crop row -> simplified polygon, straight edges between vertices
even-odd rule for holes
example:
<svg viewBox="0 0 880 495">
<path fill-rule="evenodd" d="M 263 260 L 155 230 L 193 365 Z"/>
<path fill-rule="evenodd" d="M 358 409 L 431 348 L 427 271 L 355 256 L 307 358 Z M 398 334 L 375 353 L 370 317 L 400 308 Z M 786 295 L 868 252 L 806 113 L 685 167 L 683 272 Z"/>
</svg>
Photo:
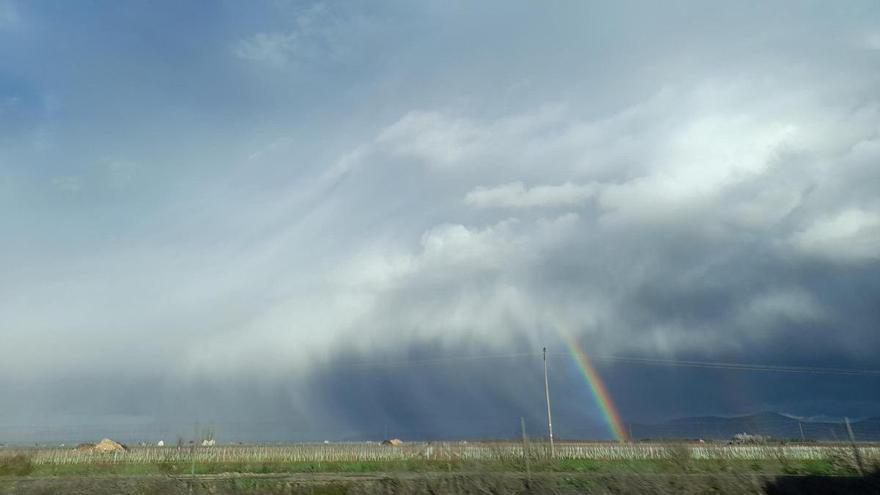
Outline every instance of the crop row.
<svg viewBox="0 0 880 495">
<path fill-rule="evenodd" d="M 335 462 L 378 462 L 420 460 L 454 461 L 458 460 L 489 461 L 514 460 L 523 458 L 523 445 L 514 443 L 413 443 L 393 447 L 374 444 L 335 444 L 241 445 L 206 447 L 133 447 L 126 451 L 105 453 L 64 448 L 4 449 L 0 455 L 26 453 L 34 464 L 134 463 L 187 462 L 195 458 L 196 462 L 304 462 L 308 463 Z M 666 459 L 683 455 L 696 459 L 762 460 L 767 459 L 825 459 L 848 447 L 813 445 L 677 445 L 644 443 L 624 444 L 594 443 L 565 443 L 556 445 L 554 457 L 564 459 L 631 460 Z M 529 456 L 535 458 L 546 457 L 549 453 L 546 444 L 531 444 L 528 450 Z M 862 446 L 859 451 L 864 458 L 880 459 L 880 446 Z"/>
</svg>

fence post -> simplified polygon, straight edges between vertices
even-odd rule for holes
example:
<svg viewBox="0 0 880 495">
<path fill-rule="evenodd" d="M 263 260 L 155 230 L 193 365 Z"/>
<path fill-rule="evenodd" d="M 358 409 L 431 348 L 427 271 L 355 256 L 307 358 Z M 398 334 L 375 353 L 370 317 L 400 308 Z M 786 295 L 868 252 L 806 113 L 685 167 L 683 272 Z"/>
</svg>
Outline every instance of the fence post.
<svg viewBox="0 0 880 495">
<path fill-rule="evenodd" d="M 858 448 L 856 444 L 853 432 L 849 421 L 846 417 L 844 418 L 848 436 L 854 453 L 857 466 L 860 475 L 864 477 L 865 473 L 862 459 Z"/>
<path fill-rule="evenodd" d="M 527 478 L 527 489 L 531 483 L 530 466 L 528 446 L 528 442 L 525 428 L 524 419 L 525 418 L 521 417 L 521 426 L 523 450 L 523 458 L 524 460 Z"/>
</svg>

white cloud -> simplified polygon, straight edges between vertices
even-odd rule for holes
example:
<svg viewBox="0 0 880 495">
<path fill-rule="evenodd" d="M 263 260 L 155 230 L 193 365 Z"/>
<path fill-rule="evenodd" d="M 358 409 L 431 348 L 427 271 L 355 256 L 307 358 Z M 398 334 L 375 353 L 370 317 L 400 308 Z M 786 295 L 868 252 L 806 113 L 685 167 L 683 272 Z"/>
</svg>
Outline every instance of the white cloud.
<svg viewBox="0 0 880 495">
<path fill-rule="evenodd" d="M 296 14 L 290 30 L 284 31 L 259 32 L 239 40 L 232 47 L 232 52 L 238 58 L 277 67 L 281 67 L 300 62 L 321 62 L 341 60 L 355 43 L 351 39 L 368 31 L 370 24 L 366 19 L 359 17 L 342 17 L 336 13 L 323 2 L 319 2 Z"/>
<path fill-rule="evenodd" d="M 758 341 L 778 345 L 761 355 L 791 359 L 788 337 L 814 331 L 798 348 L 828 357 L 856 341 L 868 355 L 877 336 L 870 284 L 877 279 L 880 100 L 877 90 L 876 45 L 863 20 L 785 7 L 786 16 L 750 15 L 689 12 L 704 29 L 676 29 L 694 19 L 657 6 L 651 14 L 664 22 L 622 24 L 614 30 L 583 30 L 583 12 L 539 8 L 526 16 L 508 1 L 472 9 L 461 4 L 396 2 L 367 7 L 358 2 L 268 2 L 259 6 L 228 3 L 205 18 L 205 49 L 222 40 L 220 57 L 172 47 L 189 46 L 187 29 L 164 30 L 169 43 L 134 43 L 111 23 L 149 32 L 160 19 L 121 8 L 54 34 L 93 33 L 56 40 L 47 29 L 64 10 L 0 0 L 0 31 L 24 55 L 13 56 L 8 95 L 0 95 L 0 114 L 21 117 L 0 125 L 0 200 L 13 215 L 0 215 L 0 230 L 7 233 L 0 269 L 1 376 L 28 376 L 50 383 L 103 368 L 175 382 L 255 373 L 267 387 L 319 379 L 320 362 L 345 357 L 339 349 L 358 348 L 367 362 L 389 348 L 430 345 L 521 347 L 541 341 L 551 346 L 560 329 L 590 341 L 590 353 L 729 352 Z M 139 60 L 139 70 L 119 70 L 109 78 L 79 70 L 56 70 L 59 41 L 68 56 L 96 68 Z M 590 10 L 600 22 L 627 20 L 631 12 L 608 3 Z M 143 73 L 173 81 L 186 71 L 180 85 L 144 84 Z M 531 35 L 519 38 L 503 35 L 513 27 Z M 45 348 L 38 359 L 16 350 Z"/>
<path fill-rule="evenodd" d="M 792 237 L 791 242 L 800 251 L 809 255 L 818 256 L 841 262 L 856 262 L 880 260 L 880 212 L 851 208 L 816 220 L 805 229 L 797 232 Z"/>
<path fill-rule="evenodd" d="M 763 230 L 772 228 L 782 221 L 801 204 L 804 194 L 804 187 L 797 184 L 778 184 L 768 180 L 762 182 L 758 191 L 750 191 L 746 199 L 732 202 L 724 216 L 725 220 L 736 226 L 745 230 Z"/>
<path fill-rule="evenodd" d="M 869 33 L 864 36 L 864 44 L 863 46 L 871 50 L 880 50 L 880 33 L 876 32 L 872 32 L 874 33 Z"/>
<path fill-rule="evenodd" d="M 138 169 L 137 165 L 129 161 L 123 160 L 106 160 L 106 176 L 108 185 L 112 188 L 124 188 L 132 183 L 136 175 Z"/>
<path fill-rule="evenodd" d="M 813 292 L 797 287 L 763 293 L 757 298 L 738 294 L 719 311 L 729 314 L 718 321 L 680 321 L 681 315 L 628 320 L 642 284 L 694 272 L 688 283 L 698 287 L 709 273 L 754 249 L 771 248 L 801 225 L 810 225 L 820 208 L 841 202 L 838 192 L 856 184 L 846 171 L 871 170 L 852 152 L 863 148 L 878 120 L 870 104 L 855 113 L 845 104 L 827 105 L 827 94 L 772 80 L 742 81 L 705 81 L 693 87 L 668 87 L 643 102 L 592 120 L 552 107 L 553 111 L 524 112 L 493 119 L 478 119 L 440 111 L 412 111 L 379 132 L 378 137 L 354 155 L 360 175 L 401 170 L 398 157 L 423 166 L 412 176 L 428 185 L 442 175 L 442 187 L 428 199 L 433 210 L 450 212 L 444 204 L 455 190 L 465 190 L 464 204 L 480 210 L 481 218 L 503 218 L 512 209 L 573 208 L 580 214 L 479 228 L 468 222 L 466 212 L 459 222 L 429 228 L 421 239 L 421 252 L 405 255 L 406 250 L 375 251 L 369 259 L 356 257 L 358 287 L 382 287 L 371 293 L 364 318 L 388 328 L 425 327 L 415 316 L 421 312 L 462 333 L 465 318 L 452 323 L 442 315 L 469 315 L 497 340 L 518 326 L 509 322 L 510 308 L 472 315 L 461 298 L 437 295 L 465 291 L 469 300 L 492 301 L 494 292 L 514 286 L 520 299 L 532 302 L 517 310 L 556 328 L 570 328 L 577 332 L 606 327 L 605 344 L 620 348 L 715 349 L 774 338 L 780 328 L 808 323 L 828 316 Z M 572 279 L 582 292 L 570 301 L 567 294 L 541 288 L 540 273 L 556 263 L 566 267 L 553 276 Z M 713 280 L 722 290 L 739 291 L 725 280 Z M 696 297 L 687 289 L 682 289 L 682 305 Z M 647 329 L 648 340 L 632 339 Z M 613 282 L 606 280 L 604 269 L 613 271 Z M 589 290 L 594 285 L 605 288 L 605 294 Z"/>
<path fill-rule="evenodd" d="M 478 187 L 467 193 L 465 200 L 466 204 L 482 208 L 520 208 L 574 206 L 580 205 L 593 196 L 596 188 L 594 184 L 576 184 L 569 182 L 558 185 L 542 185 L 526 188 L 522 182 L 515 182 L 492 187 Z"/>
<path fill-rule="evenodd" d="M 690 345 L 734 342 L 746 335 L 724 318 L 713 331 L 707 322 L 677 321 L 682 315 L 663 315 L 666 306 L 686 305 L 707 279 L 735 293 L 725 274 L 705 275 L 725 263 L 753 266 L 742 257 L 768 246 L 784 246 L 778 256 L 809 253 L 861 262 L 876 259 L 877 238 L 874 214 L 822 220 L 822 212 L 840 210 L 842 204 L 869 204 L 876 151 L 879 109 L 870 83 L 827 81 L 819 70 L 805 77 L 764 70 L 736 75 L 667 79 L 634 91 L 610 92 L 608 101 L 563 80 L 534 79 L 535 98 L 528 102 L 506 100 L 473 106 L 466 96 L 421 98 L 421 87 L 397 100 L 383 93 L 415 79 L 357 79 L 352 95 L 378 95 L 347 123 L 341 137 L 313 147 L 295 132 L 305 124 L 294 118 L 262 128 L 234 143 L 204 143 L 204 149 L 242 158 L 241 169 L 230 175 L 228 167 L 186 201 L 160 199 L 168 210 L 152 214 L 168 246 L 192 242 L 193 260 L 166 274 L 160 258 L 116 268 L 130 281 L 140 269 L 156 290 L 184 304 L 223 285 L 225 293 L 259 294 L 258 301 L 222 327 L 205 347 L 245 364 L 272 344 L 272 353 L 303 355 L 303 349 L 330 349 L 334 340 L 374 342 L 392 336 L 400 342 L 474 334 L 493 343 L 512 343 L 514 334 L 539 324 L 579 332 L 601 332 L 607 346 L 649 346 L 635 337 L 646 328 L 652 342 L 672 352 Z M 232 53 L 241 59 L 282 67 L 321 60 L 348 47 L 353 20 L 321 5 L 301 11 L 285 29 L 266 28 L 233 44 Z M 643 287 L 683 279 L 682 273 L 692 273 L 679 299 L 638 316 Z M 105 164 L 103 179 L 119 187 L 132 182 L 143 157 L 125 154 L 125 160 Z M 794 315 L 799 300 L 770 294 L 763 303 L 750 304 L 744 314 Z M 312 128 L 317 136 L 339 131 L 332 111 Z M 83 188 L 78 177 L 58 177 L 53 183 L 59 189 L 72 192 Z M 223 273 L 212 278 L 189 267 L 205 259 L 224 259 L 204 271 Z M 790 318 L 767 317 L 768 328 Z M 169 319 L 188 310 L 166 309 Z M 198 365 L 210 368 L 212 351 Z M 269 142 L 254 153 L 253 142 Z M 250 153 L 235 149 L 244 142 Z"/>
<path fill-rule="evenodd" d="M 452 165 L 458 163 L 474 151 L 484 145 L 487 135 L 486 130 L 465 119 L 450 118 L 440 113 L 415 111 L 409 113 L 393 124 L 384 129 L 378 137 L 377 142 L 388 146 L 393 153 L 411 156 L 441 165 Z"/>
<path fill-rule="evenodd" d="M 54 187 L 61 191 L 72 193 L 78 192 L 82 189 L 82 185 L 81 181 L 78 177 L 68 176 L 63 176 L 61 177 L 56 177 L 52 179 L 52 183 Z"/>
<path fill-rule="evenodd" d="M 878 115 L 868 108 L 854 115 L 847 108 L 817 103 L 816 95 L 772 85 L 743 83 L 667 88 L 647 100 L 614 113 L 590 118 L 556 106 L 518 112 L 491 119 L 438 111 L 409 111 L 386 127 L 336 154 L 329 167 L 317 168 L 275 197 L 270 189 L 258 207 L 230 192 L 217 195 L 237 207 L 224 213 L 224 226 L 240 220 L 246 239 L 279 229 L 259 262 L 245 260 L 246 271 L 281 281 L 273 300 L 221 331 L 189 361 L 194 368 L 212 369 L 213 356 L 223 356 L 231 371 L 261 355 L 264 366 L 285 366 L 289 355 L 319 354 L 341 341 L 367 352 L 392 340 L 398 345 L 432 339 L 474 338 L 503 347 L 539 327 L 591 333 L 606 351 L 718 349 L 740 346 L 745 339 L 771 339 L 782 324 L 812 322 L 808 297 L 772 294 L 744 306 L 737 287 L 727 285 L 726 274 L 705 275 L 725 263 L 752 265 L 742 257 L 801 228 L 800 243 L 785 243 L 784 257 L 803 250 L 830 228 L 810 227 L 821 209 L 840 205 L 839 190 L 863 199 L 871 192 L 854 193 L 850 170 L 871 174 L 870 132 L 865 131 Z M 664 307 L 641 311 L 644 286 L 686 278 L 681 297 L 667 306 L 688 305 L 707 279 L 733 294 L 730 308 L 719 308 L 719 321 L 681 321 L 681 314 L 663 315 Z M 292 151 L 284 140 L 253 156 L 252 163 L 267 158 L 282 162 Z M 301 221 L 289 222 L 290 211 L 309 206 Z M 761 332 L 737 327 L 747 317 Z M 539 217 L 550 208 L 577 211 Z M 852 259 L 867 259 L 868 248 Z"/>
<path fill-rule="evenodd" d="M 557 106 L 484 121 L 433 111 L 413 111 L 382 130 L 370 153 L 411 158 L 423 164 L 468 179 L 497 180 L 499 186 L 470 186 L 464 203 L 477 207 L 512 208 L 516 207 L 578 205 L 593 197 L 608 220 L 642 222 L 677 222 L 689 215 L 707 220 L 720 218 L 741 229 L 764 229 L 781 220 L 799 205 L 804 191 L 825 174 L 827 165 L 816 165 L 811 161 L 796 166 L 802 170 L 792 174 L 793 164 L 784 162 L 791 156 L 803 154 L 822 164 L 839 160 L 849 147 L 865 137 L 866 125 L 876 119 L 871 112 L 861 111 L 851 116 L 846 106 L 828 107 L 820 102 L 826 96 L 793 88 L 777 81 L 707 81 L 694 86 L 667 87 L 646 100 L 602 119 L 585 120 Z M 833 123 L 839 119 L 859 121 L 843 127 Z"/>
<path fill-rule="evenodd" d="M 534 153 L 541 153 L 545 145 L 536 135 L 553 127 L 565 123 L 563 110 L 557 106 L 545 106 L 536 111 L 485 121 L 449 115 L 438 111 L 411 111 L 383 130 L 376 139 L 376 145 L 393 154 L 418 159 L 430 166 L 441 168 L 467 167 L 494 168 L 498 161 L 509 158 L 514 149 L 519 155 L 513 164 L 532 157 Z"/>
<path fill-rule="evenodd" d="M 737 314 L 737 318 L 741 326 L 748 332 L 765 332 L 781 320 L 787 320 L 800 323 L 818 320 L 824 316 L 825 312 L 818 301 L 809 293 L 797 287 L 783 289 L 775 289 L 759 293 L 740 307 Z"/>
<path fill-rule="evenodd" d="M 678 121 L 664 132 L 662 139 L 652 144 L 653 149 L 646 149 L 641 157 L 648 165 L 638 176 L 607 184 L 598 194 L 598 203 L 614 218 L 648 222 L 661 221 L 690 214 L 739 207 L 746 222 L 755 224 L 757 220 L 748 218 L 754 205 L 720 204 L 719 200 L 730 190 L 742 183 L 760 181 L 765 176 L 782 153 L 805 146 L 807 134 L 793 123 L 799 120 L 798 98 L 789 97 L 783 102 L 748 100 L 751 88 L 735 86 L 716 88 L 695 88 L 688 103 L 696 108 L 683 112 Z M 774 203 L 791 201 L 788 191 L 775 193 L 764 193 L 763 201 Z"/>
<path fill-rule="evenodd" d="M 235 55 L 242 59 L 259 62 L 264 62 L 273 65 L 280 66 L 287 62 L 289 56 L 296 51 L 297 45 L 298 35 L 294 33 L 257 33 L 249 38 L 241 40 L 235 45 L 233 50 Z"/>
</svg>

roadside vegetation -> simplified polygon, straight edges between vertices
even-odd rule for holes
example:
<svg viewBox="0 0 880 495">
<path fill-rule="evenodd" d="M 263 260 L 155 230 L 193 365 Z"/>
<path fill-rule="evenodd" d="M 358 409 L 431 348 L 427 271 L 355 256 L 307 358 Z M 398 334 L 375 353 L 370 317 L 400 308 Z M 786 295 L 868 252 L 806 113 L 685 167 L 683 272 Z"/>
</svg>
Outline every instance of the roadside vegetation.
<svg viewBox="0 0 880 495">
<path fill-rule="evenodd" d="M 0 475 L 45 475 L 111 473 L 185 474 L 194 472 L 206 474 L 225 473 L 411 472 L 530 471 L 541 472 L 605 472 L 632 471 L 658 473 L 680 472 L 687 473 L 738 471 L 786 474 L 850 474 L 880 463 L 880 446 L 869 444 L 858 446 L 858 453 L 848 444 L 802 445 L 770 444 L 754 446 L 688 444 L 678 443 L 590 443 L 558 445 L 553 457 L 544 444 L 533 444 L 524 449 L 516 443 L 461 443 L 409 444 L 404 447 L 385 447 L 366 444 L 309 444 L 274 446 L 230 446 L 203 448 L 137 447 L 117 452 L 105 453 L 67 448 L 42 448 L 0 449 Z"/>
<path fill-rule="evenodd" d="M 198 475 L 231 473 L 248 474 L 321 473 L 357 474 L 432 473 L 527 473 L 525 463 L 514 461 L 431 461 L 419 460 L 380 462 L 229 462 L 196 463 L 186 462 L 126 463 L 32 464 L 26 456 L 18 455 L 0 461 L 0 476 L 79 476 L 102 475 L 165 475 L 184 476 L 194 473 Z M 674 458 L 647 460 L 604 460 L 586 459 L 530 460 L 528 471 L 534 473 L 617 474 L 635 473 L 652 474 L 714 474 L 751 473 L 763 475 L 858 475 L 857 465 L 846 457 L 821 460 L 710 460 Z"/>
<path fill-rule="evenodd" d="M 779 480 L 790 484 L 811 475 L 821 482 L 868 483 L 859 473 L 880 469 L 880 457 L 868 446 L 859 450 L 867 454 L 857 459 L 852 450 L 843 445 L 821 447 L 821 456 L 788 457 L 787 453 L 800 452 L 767 445 L 750 459 L 739 455 L 707 457 L 698 445 L 664 444 L 648 458 L 549 458 L 544 449 L 527 450 L 528 457 L 508 455 L 511 451 L 496 452 L 493 458 L 481 459 L 405 457 L 389 460 L 335 460 L 287 461 L 265 460 L 267 450 L 249 448 L 226 452 L 235 459 L 205 461 L 203 456 L 185 456 L 183 450 L 151 462 L 136 462 L 137 448 L 123 454 L 71 458 L 34 449 L 0 450 L 0 494 L 63 493 L 211 494 L 302 493 L 400 495 L 458 493 L 467 494 L 538 493 L 557 494 L 580 493 L 622 494 L 639 493 L 714 493 L 719 494 L 790 493 L 779 489 Z M 263 461 L 238 454 L 263 452 Z M 630 449 L 623 452 L 643 452 Z"/>
</svg>

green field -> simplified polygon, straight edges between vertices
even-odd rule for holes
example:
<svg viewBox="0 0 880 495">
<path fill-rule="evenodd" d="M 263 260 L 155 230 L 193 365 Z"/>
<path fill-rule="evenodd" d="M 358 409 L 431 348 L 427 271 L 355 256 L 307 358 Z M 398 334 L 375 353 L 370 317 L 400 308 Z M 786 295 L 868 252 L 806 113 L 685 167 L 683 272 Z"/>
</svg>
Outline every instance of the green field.
<svg viewBox="0 0 880 495">
<path fill-rule="evenodd" d="M 123 452 L 99 453 L 57 448 L 0 449 L 0 493 L 273 493 L 639 493 L 759 493 L 782 476 L 796 481 L 807 475 L 846 481 L 880 467 L 880 448 L 875 445 L 859 445 L 857 454 L 850 445 L 764 445 L 756 446 L 646 443 L 622 444 L 575 442 L 558 445 L 553 458 L 544 444 L 532 444 L 525 451 L 519 443 L 411 443 L 397 448 L 372 444 L 308 444 L 269 446 L 223 446 L 203 448 L 136 447 Z"/>
</svg>

